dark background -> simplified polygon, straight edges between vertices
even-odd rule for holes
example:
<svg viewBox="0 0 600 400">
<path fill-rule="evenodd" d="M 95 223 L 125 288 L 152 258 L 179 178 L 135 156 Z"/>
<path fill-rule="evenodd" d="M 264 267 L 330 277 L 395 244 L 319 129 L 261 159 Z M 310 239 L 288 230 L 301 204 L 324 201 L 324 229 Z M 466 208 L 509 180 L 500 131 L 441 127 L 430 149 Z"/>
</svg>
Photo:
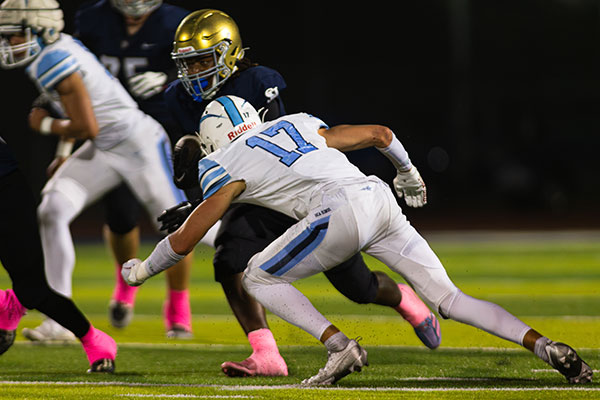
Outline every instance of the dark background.
<svg viewBox="0 0 600 400">
<path fill-rule="evenodd" d="M 189 9 L 218 8 L 230 14 L 239 26 L 248 58 L 281 71 L 289 86 L 282 94 L 288 112 L 310 112 L 331 125 L 343 123 L 379 123 L 392 128 L 409 152 L 428 186 L 429 204 L 423 209 L 402 208 L 416 227 L 423 229 L 518 229 L 573 228 L 596 229 L 600 227 L 600 181 L 599 177 L 600 119 L 598 108 L 600 101 L 600 0 L 422 0 L 418 1 L 371 1 L 359 6 L 340 2 L 240 2 L 166 1 Z M 0 71 L 2 102 L 0 133 L 12 146 L 36 194 L 45 182 L 45 169 L 53 157 L 56 140 L 29 131 L 25 120 L 36 91 L 21 70 Z M 375 150 L 364 150 L 348 155 L 366 174 L 376 174 L 391 184 L 394 174 L 389 163 Z M 74 222 L 74 229 L 88 229 L 99 236 L 102 210 L 95 205 Z M 72 33 L 72 17 L 79 2 L 62 2 L 67 33 Z"/>
</svg>

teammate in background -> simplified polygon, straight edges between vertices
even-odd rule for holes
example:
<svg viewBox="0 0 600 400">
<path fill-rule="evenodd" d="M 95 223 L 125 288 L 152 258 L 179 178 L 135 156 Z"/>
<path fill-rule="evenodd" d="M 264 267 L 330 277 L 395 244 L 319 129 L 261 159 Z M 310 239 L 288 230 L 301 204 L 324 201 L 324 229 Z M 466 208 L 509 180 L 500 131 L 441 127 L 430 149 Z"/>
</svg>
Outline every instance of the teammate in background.
<svg viewBox="0 0 600 400">
<path fill-rule="evenodd" d="M 177 71 L 170 56 L 174 34 L 179 23 L 189 12 L 179 7 L 164 3 L 160 0 L 95 0 L 82 5 L 75 14 L 75 37 L 79 38 L 123 85 L 137 102 L 140 109 L 158 121 L 166 130 L 172 143 L 176 142 L 180 135 L 165 106 L 163 95 L 166 84 L 176 78 Z M 106 214 L 106 224 L 104 228 L 104 236 L 112 251 L 116 266 L 115 285 L 109 305 L 109 319 L 112 325 L 119 328 L 126 327 L 132 320 L 137 288 L 132 288 L 123 282 L 120 271 L 123 263 L 138 254 L 140 236 L 138 224 L 141 208 L 128 186 L 122 183 L 103 198 Z M 163 309 L 168 338 L 188 338 L 192 336 L 189 291 L 189 276 L 192 260 L 190 255 L 167 277 L 168 291 L 166 302 Z"/>
<path fill-rule="evenodd" d="M 286 113 L 280 93 L 286 86 L 282 76 L 275 70 L 254 63 L 246 57 L 237 25 L 229 15 L 217 10 L 206 9 L 193 12 L 182 21 L 175 36 L 173 56 L 179 71 L 179 79 L 168 86 L 165 98 L 182 131 L 189 133 L 197 131 L 202 113 L 210 100 L 216 96 L 231 94 L 245 98 L 260 111 L 263 120 L 274 119 Z M 220 366 L 228 376 L 271 375 L 287 375 L 287 367 L 279 352 L 274 338 L 268 326 L 263 307 L 245 292 L 241 283 L 242 273 L 251 258 L 296 222 L 294 218 L 276 211 L 250 204 L 234 204 L 226 211 L 215 241 L 216 251 L 213 261 L 216 281 L 220 283 L 234 314 L 248 338 L 253 351 L 249 358 L 241 362 L 225 362 Z M 408 285 L 398 284 L 381 271 L 370 272 L 359 253 L 326 274 L 338 291 L 357 303 L 373 303 L 393 307 L 409 321 L 424 344 L 432 349 L 439 346 L 441 338 L 438 320 Z M 175 179 L 180 188 L 198 187 L 197 170 L 199 155 L 194 136 L 185 137 L 175 146 L 174 155 Z M 165 229 L 172 230 L 178 227 L 190 213 L 192 205 L 188 202 L 167 211 L 161 218 Z"/>
<path fill-rule="evenodd" d="M 117 353 L 116 343 L 109 335 L 95 328 L 91 324 L 71 300 L 50 289 L 45 276 L 43 251 L 41 245 L 34 198 L 6 143 L 0 138 L 0 219 L 4 227 L 0 231 L 0 261 L 8 273 L 12 282 L 13 289 L 0 290 L 0 355 L 8 350 L 14 341 L 17 326 L 27 309 L 35 309 L 49 316 L 74 333 L 81 342 L 90 364 L 89 372 L 113 372 L 115 367 L 114 361 Z"/>
<path fill-rule="evenodd" d="M 53 118 L 42 108 L 33 107 L 29 116 L 30 127 L 44 135 L 55 135 L 65 139 L 78 139 L 87 141 L 61 165 L 44 187 L 38 214 L 48 282 L 53 289 L 69 298 L 72 293 L 72 272 L 75 262 L 75 253 L 69 226 L 72 220 L 86 207 L 123 182 L 129 186 L 154 219 L 164 209 L 185 199 L 184 193 L 173 186 L 168 166 L 171 146 L 162 126 L 140 110 L 135 102 L 122 86 L 80 42 L 61 32 L 64 25 L 62 11 L 55 0 L 5 0 L 0 11 L 0 25 L 5 38 L 0 49 L 0 65 L 5 68 L 26 67 L 25 71 L 41 92 L 48 95 L 68 118 Z M 22 332 L 30 339 L 43 340 L 48 337 L 63 339 L 73 334 L 48 317 L 40 327 Z"/>
<path fill-rule="evenodd" d="M 137 285 L 172 265 L 191 251 L 212 225 L 218 221 L 232 203 L 250 202 L 275 209 L 299 221 L 252 259 L 244 272 L 243 285 L 250 295 L 279 317 L 304 330 L 322 342 L 328 351 L 328 362 L 317 374 L 303 381 L 306 386 L 331 384 L 367 364 L 367 352 L 354 340 L 350 339 L 314 308 L 308 299 L 292 285 L 295 281 L 326 271 L 360 251 L 372 255 L 403 276 L 428 303 L 443 316 L 475 327 L 523 346 L 564 375 L 570 383 L 591 382 L 593 372 L 569 345 L 549 340 L 496 304 L 470 297 L 453 284 L 435 253 L 404 216 L 389 187 L 377 177 L 364 175 L 340 152 L 374 146 L 382 151 L 397 169 L 394 187 L 399 197 L 425 186 L 406 151 L 391 130 L 381 126 L 376 137 L 365 127 L 348 125 L 330 128 L 321 120 L 305 113 L 289 115 L 261 124 L 258 114 L 247 101 L 234 96 L 223 96 L 207 105 L 201 121 L 199 139 L 207 156 L 200 161 L 198 179 L 205 198 L 180 228 L 159 242 L 146 261 L 130 260 L 122 268 L 127 283 Z M 424 190 L 412 200 L 423 200 Z"/>
</svg>

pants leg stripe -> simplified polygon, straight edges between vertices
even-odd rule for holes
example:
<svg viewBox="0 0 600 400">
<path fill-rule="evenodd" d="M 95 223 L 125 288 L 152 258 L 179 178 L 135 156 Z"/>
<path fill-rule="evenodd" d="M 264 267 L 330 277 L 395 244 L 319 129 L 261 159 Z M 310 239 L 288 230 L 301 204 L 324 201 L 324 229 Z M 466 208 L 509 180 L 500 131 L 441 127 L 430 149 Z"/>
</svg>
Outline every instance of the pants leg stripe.
<svg viewBox="0 0 600 400">
<path fill-rule="evenodd" d="M 269 273 L 276 276 L 281 276 L 296 265 L 316 248 L 323 240 L 327 232 L 329 221 L 329 216 L 314 222 L 274 256 L 262 265 L 260 268 Z"/>
</svg>

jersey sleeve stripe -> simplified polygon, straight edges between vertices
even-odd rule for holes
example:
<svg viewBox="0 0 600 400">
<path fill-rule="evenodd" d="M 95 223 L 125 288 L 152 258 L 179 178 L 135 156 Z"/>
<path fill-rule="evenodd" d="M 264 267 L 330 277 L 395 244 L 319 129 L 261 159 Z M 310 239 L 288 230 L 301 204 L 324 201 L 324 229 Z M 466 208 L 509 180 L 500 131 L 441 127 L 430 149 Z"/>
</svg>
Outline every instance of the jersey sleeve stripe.
<svg viewBox="0 0 600 400">
<path fill-rule="evenodd" d="M 53 88 L 56 84 L 75 72 L 79 69 L 77 62 L 75 58 L 70 56 L 61 61 L 57 64 L 40 74 L 40 71 L 38 71 L 38 79 L 43 87 L 49 90 Z"/>
<path fill-rule="evenodd" d="M 203 198 L 205 199 L 209 197 L 230 181 L 231 181 L 231 177 L 224 168 L 212 160 L 204 159 L 199 162 L 199 181 L 203 194 Z"/>
</svg>

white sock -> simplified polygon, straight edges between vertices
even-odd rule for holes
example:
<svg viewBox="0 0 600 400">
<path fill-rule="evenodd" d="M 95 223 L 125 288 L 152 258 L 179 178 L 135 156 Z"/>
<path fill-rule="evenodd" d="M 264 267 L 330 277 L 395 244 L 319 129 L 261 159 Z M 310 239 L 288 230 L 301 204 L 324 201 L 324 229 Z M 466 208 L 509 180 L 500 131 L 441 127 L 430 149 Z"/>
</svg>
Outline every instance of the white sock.
<svg viewBox="0 0 600 400">
<path fill-rule="evenodd" d="M 546 337 L 542 336 L 536 340 L 534 347 L 534 354 L 544 361 L 548 363 L 550 363 L 549 357 L 545 349 L 547 344 L 551 343 L 551 341 Z"/>
<path fill-rule="evenodd" d="M 327 339 L 324 343 L 325 346 L 329 352 L 338 352 L 344 350 L 348 344 L 350 340 L 343 332 L 337 332 Z"/>
</svg>

